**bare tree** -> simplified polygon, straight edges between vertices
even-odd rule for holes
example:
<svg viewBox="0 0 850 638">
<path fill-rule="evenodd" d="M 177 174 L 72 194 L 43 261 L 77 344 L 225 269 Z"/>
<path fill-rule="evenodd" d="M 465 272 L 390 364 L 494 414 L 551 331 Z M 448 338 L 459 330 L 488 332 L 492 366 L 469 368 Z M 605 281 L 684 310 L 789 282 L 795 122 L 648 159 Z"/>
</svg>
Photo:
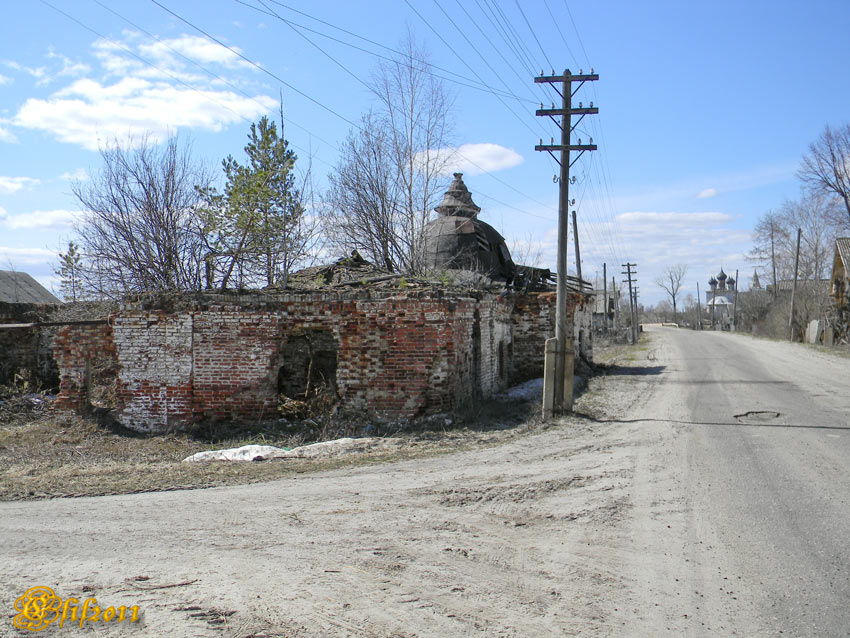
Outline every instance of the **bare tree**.
<svg viewBox="0 0 850 638">
<path fill-rule="evenodd" d="M 789 251 L 793 250 L 792 243 L 792 234 L 786 218 L 780 213 L 769 210 L 760 217 L 753 231 L 753 247 L 748 258 L 758 264 L 769 265 L 772 273 L 773 292 L 774 298 L 778 290 L 778 279 L 785 278 L 792 267 L 789 262 Z"/>
<path fill-rule="evenodd" d="M 820 192 L 838 196 L 842 201 L 846 210 L 848 223 L 850 220 L 850 125 L 844 125 L 836 129 L 831 129 L 828 125 L 816 141 L 811 144 L 808 152 L 802 159 L 798 174 L 805 184 Z"/>
<path fill-rule="evenodd" d="M 76 182 L 71 189 L 84 211 L 83 221 L 76 228 L 83 254 L 83 287 L 98 296 L 114 297 L 128 291 L 190 290 L 200 288 L 204 249 L 196 210 L 200 200 L 196 185 L 208 185 L 210 178 L 208 171 L 192 159 L 189 145 L 181 145 L 176 137 L 172 137 L 159 147 L 148 138 L 120 143 L 115 140 L 100 150 L 104 166 L 86 183 Z"/>
<path fill-rule="evenodd" d="M 802 229 L 802 242 L 800 256 L 799 279 L 823 279 L 829 276 L 834 250 L 834 241 L 837 234 L 835 209 L 840 207 L 833 197 L 818 193 L 805 193 L 797 200 L 786 200 L 780 211 L 786 227 L 793 230 L 798 228 Z M 790 251 L 788 257 L 789 263 L 792 256 Z"/>
<path fill-rule="evenodd" d="M 367 259 L 391 271 L 398 269 L 406 270 L 415 247 L 407 241 L 409 234 L 404 232 L 405 219 L 402 214 L 399 192 L 387 133 L 372 112 L 362 116 L 360 131 L 350 133 L 341 149 L 341 159 L 334 174 L 329 175 L 328 209 L 326 220 L 327 233 L 332 244 L 346 253 L 356 249 Z"/>
<path fill-rule="evenodd" d="M 687 271 L 687 266 L 681 264 L 677 264 L 669 267 L 653 281 L 666 292 L 672 299 L 673 316 L 675 322 L 677 314 L 677 299 L 682 283 L 682 281 Z"/>
<path fill-rule="evenodd" d="M 417 46 L 412 36 L 408 35 L 403 56 L 381 65 L 370 86 L 378 101 L 377 108 L 364 117 L 359 132 L 353 132 L 343 145 L 336 173 L 330 176 L 331 186 L 327 202 L 333 210 L 328 219 L 333 228 L 330 233 L 339 248 L 356 248 L 390 270 L 420 272 L 424 266 L 422 258 L 422 231 L 446 184 L 446 167 L 450 157 L 447 152 L 450 123 L 451 100 L 439 79 L 429 73 L 425 52 Z"/>
</svg>

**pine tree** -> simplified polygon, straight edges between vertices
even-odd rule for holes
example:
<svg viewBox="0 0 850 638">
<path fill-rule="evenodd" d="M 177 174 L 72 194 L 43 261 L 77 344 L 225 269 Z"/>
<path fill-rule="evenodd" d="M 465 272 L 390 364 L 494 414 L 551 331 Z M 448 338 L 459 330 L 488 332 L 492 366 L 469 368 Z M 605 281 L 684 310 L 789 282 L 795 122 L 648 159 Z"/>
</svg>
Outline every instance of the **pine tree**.
<svg viewBox="0 0 850 638">
<path fill-rule="evenodd" d="M 245 150 L 248 162 L 243 165 L 229 155 L 222 163 L 226 181 L 223 194 L 212 188 L 201 191 L 207 204 L 206 227 L 214 263 L 221 268 L 220 288 L 226 288 L 236 270 L 240 280 L 246 278 L 262 281 L 267 285 L 285 285 L 293 266 L 304 256 L 311 232 L 305 225 L 305 210 L 295 180 L 294 168 L 297 157 L 272 121 L 264 117 L 251 125 Z M 208 273 L 208 287 L 215 275 Z"/>
<path fill-rule="evenodd" d="M 82 287 L 81 285 L 83 264 L 82 257 L 73 241 L 69 241 L 67 252 L 59 254 L 59 267 L 54 270 L 55 274 L 60 277 L 60 291 L 63 297 L 67 301 L 76 302 L 82 298 Z"/>
</svg>

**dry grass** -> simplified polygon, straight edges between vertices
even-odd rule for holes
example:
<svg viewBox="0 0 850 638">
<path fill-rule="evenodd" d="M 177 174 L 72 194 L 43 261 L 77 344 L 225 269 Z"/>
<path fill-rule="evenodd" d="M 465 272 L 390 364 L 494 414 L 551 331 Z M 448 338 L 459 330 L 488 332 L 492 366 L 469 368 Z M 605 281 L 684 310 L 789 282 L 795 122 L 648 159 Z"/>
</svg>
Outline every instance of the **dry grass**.
<svg viewBox="0 0 850 638">
<path fill-rule="evenodd" d="M 364 427 L 366 422 L 347 422 L 291 426 L 276 424 L 241 426 L 225 424 L 197 429 L 193 432 L 153 436 L 143 436 L 89 419 L 33 414 L 0 415 L 0 500 L 19 500 L 100 495 L 201 488 L 268 481 L 300 473 L 371 463 L 380 463 L 417 458 L 495 444 L 547 427 L 539 421 L 537 404 L 484 403 L 455 418 L 454 423 L 447 425 L 439 418 L 409 426 Z M 183 458 L 200 451 L 256 444 L 292 447 L 309 442 L 363 434 L 401 437 L 406 444 L 391 451 L 379 450 L 325 459 L 282 459 L 259 462 L 182 463 Z M 609 366 L 629 359 L 635 349 L 630 345 L 597 348 L 596 359 Z"/>
<path fill-rule="evenodd" d="M 0 500 L 18 500 L 101 495 L 199 488 L 269 481 L 299 473 L 370 463 L 388 462 L 456 451 L 517 436 L 526 430 L 517 418 L 507 422 L 500 413 L 501 419 L 473 424 L 461 423 L 446 429 L 428 423 L 391 434 L 404 439 L 405 445 L 390 452 L 381 450 L 325 459 L 279 459 L 261 462 L 229 462 L 183 463 L 183 459 L 195 452 L 257 444 L 293 447 L 309 440 L 326 440 L 363 432 L 354 426 L 300 430 L 296 432 L 255 427 L 252 431 L 234 426 L 226 436 L 222 427 L 212 431 L 151 436 L 140 436 L 78 417 L 20 417 L 0 425 Z"/>
</svg>

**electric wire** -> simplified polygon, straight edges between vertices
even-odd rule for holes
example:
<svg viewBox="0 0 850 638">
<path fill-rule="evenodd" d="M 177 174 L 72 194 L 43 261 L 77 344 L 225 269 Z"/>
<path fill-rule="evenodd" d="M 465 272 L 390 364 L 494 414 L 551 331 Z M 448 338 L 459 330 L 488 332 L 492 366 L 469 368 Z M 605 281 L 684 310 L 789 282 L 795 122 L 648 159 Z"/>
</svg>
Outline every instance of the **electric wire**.
<svg viewBox="0 0 850 638">
<path fill-rule="evenodd" d="M 541 52 L 551 68 L 555 68 L 554 67 L 543 48 L 537 35 L 535 31 L 532 27 L 521 5 L 518 0 L 515 0 L 515 3 L 528 28 L 531 33 Z"/>
<path fill-rule="evenodd" d="M 456 76 L 459 80 L 435 73 L 426 69 L 425 72 L 440 79 L 485 92 L 497 89 L 451 70 L 413 56 L 413 61 L 448 74 Z M 277 5 L 316 21 L 331 28 L 390 52 L 398 56 L 407 55 L 398 50 L 375 41 L 322 19 L 311 15 L 276 0 L 268 0 L 273 4 Z M 287 21 L 295 26 L 309 31 L 318 35 L 386 61 L 394 62 L 397 60 L 345 41 L 327 34 L 276 15 L 280 19 Z M 510 97 L 531 103 L 536 103 L 535 100 L 520 97 L 510 94 L 505 94 L 506 97 Z M 256 10 L 260 11 L 257 7 L 246 5 Z M 238 0 L 242 4 L 246 4 Z"/>
<path fill-rule="evenodd" d="M 214 42 L 227 49 L 242 59 L 316 105 L 325 110 L 354 127 L 360 129 L 357 124 L 326 105 L 298 89 L 275 74 L 261 66 L 238 51 L 229 46 L 194 24 L 176 13 L 156 0 L 149 0 L 153 3 L 185 24 L 196 30 Z"/>
<path fill-rule="evenodd" d="M 176 50 L 163 40 L 116 11 L 99 0 L 92 0 L 92 1 L 141 32 L 150 37 L 167 48 L 171 52 L 200 69 L 212 77 L 217 79 L 239 93 L 257 104 L 265 110 L 268 106 L 263 104 L 243 90 L 220 75 L 208 69 L 198 62 Z M 312 137 L 331 147 L 335 146 L 321 137 L 290 119 L 287 119 L 287 123 L 307 133 Z M 239 115 L 247 121 L 252 122 L 249 118 Z"/>
<path fill-rule="evenodd" d="M 466 34 L 461 30 L 456 21 L 451 18 L 439 2 L 439 0 L 433 0 L 437 7 L 456 29 L 467 43 L 482 60 L 485 64 L 504 85 L 514 98 L 519 99 L 516 95 L 511 92 L 507 84 L 499 73 L 497 72 L 486 58 L 470 40 Z M 536 124 L 541 124 L 535 118 Z"/>
</svg>

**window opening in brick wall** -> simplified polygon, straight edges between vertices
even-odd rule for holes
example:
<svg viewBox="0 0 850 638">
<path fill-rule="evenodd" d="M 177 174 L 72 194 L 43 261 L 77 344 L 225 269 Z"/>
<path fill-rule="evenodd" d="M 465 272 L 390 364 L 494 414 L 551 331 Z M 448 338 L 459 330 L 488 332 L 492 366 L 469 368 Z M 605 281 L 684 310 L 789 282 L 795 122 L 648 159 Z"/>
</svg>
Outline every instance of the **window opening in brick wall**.
<svg viewBox="0 0 850 638">
<path fill-rule="evenodd" d="M 311 330 L 290 334 L 280 351 L 280 364 L 277 381 L 278 393 L 286 397 L 303 401 L 322 394 L 334 393 L 336 386 L 337 354 L 338 349 L 333 334 L 327 330 Z"/>
</svg>

